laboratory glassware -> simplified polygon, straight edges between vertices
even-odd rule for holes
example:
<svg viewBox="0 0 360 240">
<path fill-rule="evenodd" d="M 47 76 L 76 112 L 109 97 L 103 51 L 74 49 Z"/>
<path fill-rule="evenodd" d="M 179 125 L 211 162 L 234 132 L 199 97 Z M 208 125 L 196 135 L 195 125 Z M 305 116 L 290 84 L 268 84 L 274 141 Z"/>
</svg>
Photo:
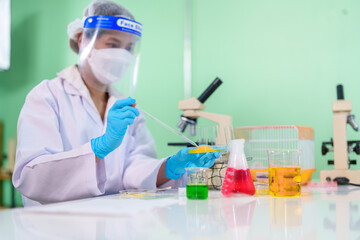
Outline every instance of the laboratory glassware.
<svg viewBox="0 0 360 240">
<path fill-rule="evenodd" d="M 313 128 L 305 126 L 289 125 L 267 125 L 263 126 L 254 126 L 236 127 L 234 131 L 237 139 L 242 138 L 246 140 L 245 145 L 245 152 L 246 156 L 252 159 L 248 162 L 251 174 L 254 181 L 256 181 L 256 172 L 268 172 L 268 159 L 267 150 L 274 149 L 296 149 L 301 150 L 302 167 L 301 170 L 302 185 L 306 185 L 311 181 L 313 172 L 316 172 L 315 163 L 314 138 L 314 132 Z"/>
<path fill-rule="evenodd" d="M 242 193 L 250 195 L 255 195 L 255 189 L 254 185 L 247 162 L 244 152 L 244 147 L 245 139 L 235 139 L 230 142 L 230 150 L 228 165 L 222 187 L 221 191 L 224 196 L 229 196 L 235 193 Z"/>
<path fill-rule="evenodd" d="M 270 195 L 275 196 L 300 196 L 301 192 L 301 176 L 300 174 L 301 170 L 300 159 L 301 151 L 296 149 L 275 149 L 271 150 L 268 150 L 269 176 L 269 191 Z"/>
<path fill-rule="evenodd" d="M 191 168 L 186 168 L 186 188 L 187 198 L 190 199 L 207 199 L 208 197 L 208 168 L 194 167 L 189 167 Z"/>
<path fill-rule="evenodd" d="M 217 140 L 219 132 L 219 128 L 216 124 L 211 126 L 201 126 L 197 127 L 197 136 L 196 134 L 197 141 L 200 146 L 196 148 L 189 148 L 189 153 L 198 153 L 217 152 L 226 152 L 227 148 L 226 146 L 220 145 L 217 144 Z"/>
</svg>

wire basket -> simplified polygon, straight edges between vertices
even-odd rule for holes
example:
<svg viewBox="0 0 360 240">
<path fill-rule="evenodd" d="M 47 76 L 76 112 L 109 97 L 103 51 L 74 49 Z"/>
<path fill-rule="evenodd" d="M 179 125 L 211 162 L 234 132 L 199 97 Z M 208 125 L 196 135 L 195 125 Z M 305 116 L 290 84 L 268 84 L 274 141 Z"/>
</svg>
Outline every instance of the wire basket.
<svg viewBox="0 0 360 240">
<path fill-rule="evenodd" d="M 216 190 L 221 190 L 222 185 L 225 175 L 227 167 L 227 158 L 223 157 L 222 156 L 223 161 L 216 161 L 214 165 L 210 168 L 209 175 L 209 182 L 208 180 L 209 189 Z"/>
<path fill-rule="evenodd" d="M 264 172 L 268 171 L 268 161 L 267 150 L 274 149 L 294 149 L 301 150 L 301 157 L 300 155 L 301 166 L 302 184 L 306 184 L 311 180 L 313 172 L 317 170 L 315 169 L 314 148 L 314 130 L 310 127 L 291 125 L 268 125 L 266 126 L 260 126 L 238 127 L 234 129 L 235 138 L 241 138 L 245 139 L 245 154 L 249 159 L 248 163 L 254 182 L 256 178 L 256 172 Z"/>
</svg>

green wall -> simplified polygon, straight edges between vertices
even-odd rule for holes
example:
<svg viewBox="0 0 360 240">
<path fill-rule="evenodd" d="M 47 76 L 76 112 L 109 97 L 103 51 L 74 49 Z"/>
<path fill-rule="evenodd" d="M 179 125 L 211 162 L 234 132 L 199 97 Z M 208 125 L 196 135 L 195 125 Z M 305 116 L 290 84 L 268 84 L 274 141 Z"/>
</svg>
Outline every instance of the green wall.
<svg viewBox="0 0 360 240">
<path fill-rule="evenodd" d="M 207 102 L 207 111 L 233 115 L 234 126 L 274 124 L 294 124 L 314 127 L 316 142 L 316 168 L 321 169 L 328 168 L 325 160 L 333 158 L 331 154 L 325 157 L 320 154 L 321 141 L 329 140 L 332 135 L 332 121 L 331 102 L 336 98 L 335 89 L 336 84 L 343 83 L 345 88 L 345 98 L 353 102 L 353 113 L 359 116 L 360 102 L 360 68 L 356 66 L 360 63 L 360 2 L 347 0 L 339 1 L 304 0 L 300 1 L 278 0 L 268 1 L 223 0 L 192 0 L 192 94 L 197 97 L 217 75 L 225 82 Z M 67 66 L 77 62 L 77 56 L 69 50 L 66 31 L 68 23 L 77 17 L 81 18 L 83 9 L 89 2 L 88 0 L 32 0 L 11 0 L 11 69 L 0 73 L 0 118 L 5 124 L 5 140 L 16 134 L 16 122 L 27 93 L 42 80 L 54 78 L 56 73 Z M 180 113 L 177 109 L 177 102 L 184 98 L 183 75 L 184 0 L 125 0 L 120 2 L 127 7 L 144 26 L 138 87 L 136 97 L 142 108 L 175 128 Z M 178 149 L 165 146 L 170 141 L 180 141 L 149 119 L 148 125 L 156 140 L 159 157 L 164 157 L 173 153 Z M 11 183 L 5 183 L 5 204 L 10 205 L 9 191 Z M 359 139 L 358 134 L 348 128 L 348 139 Z M 17 193 L 17 205 L 22 203 Z"/>
<path fill-rule="evenodd" d="M 333 154 L 321 156 L 321 141 L 329 141 L 332 136 L 332 101 L 336 99 L 336 84 L 343 83 L 345 90 L 345 98 L 353 102 L 353 113 L 360 118 L 360 33 L 359 29 L 360 17 L 360 1 L 315 1 L 311 0 L 295 1 L 244 1 L 228 0 L 221 3 L 214 0 L 197 0 L 192 2 L 194 7 L 193 52 L 193 92 L 198 93 L 215 76 L 220 76 L 225 82 L 215 97 L 209 99 L 207 111 L 232 114 L 235 126 L 282 124 L 293 124 L 313 127 L 315 131 L 315 156 L 317 169 L 332 169 L 327 166 L 327 159 L 333 159 Z M 360 135 L 348 126 L 348 139 L 360 139 Z M 356 159 L 356 155 L 352 153 L 349 157 Z M 319 179 L 319 171 L 314 176 Z"/>
</svg>

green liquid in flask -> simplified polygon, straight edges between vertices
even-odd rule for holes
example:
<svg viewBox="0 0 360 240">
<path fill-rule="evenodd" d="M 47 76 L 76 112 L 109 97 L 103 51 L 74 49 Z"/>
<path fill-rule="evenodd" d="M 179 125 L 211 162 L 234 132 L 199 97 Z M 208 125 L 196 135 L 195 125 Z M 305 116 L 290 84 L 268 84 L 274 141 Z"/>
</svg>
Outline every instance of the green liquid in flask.
<svg viewBox="0 0 360 240">
<path fill-rule="evenodd" d="M 187 198 L 190 199 L 207 199 L 208 197 L 208 185 L 202 184 L 199 185 L 195 184 L 188 184 L 187 186 L 186 184 L 186 188 Z"/>
</svg>

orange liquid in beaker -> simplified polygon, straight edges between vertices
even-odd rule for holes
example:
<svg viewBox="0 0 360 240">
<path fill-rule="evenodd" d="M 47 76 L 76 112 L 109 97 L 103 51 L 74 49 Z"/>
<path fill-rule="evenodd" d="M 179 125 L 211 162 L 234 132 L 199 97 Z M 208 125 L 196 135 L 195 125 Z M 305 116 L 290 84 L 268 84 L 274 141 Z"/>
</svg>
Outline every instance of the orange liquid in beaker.
<svg viewBox="0 0 360 240">
<path fill-rule="evenodd" d="M 271 196 L 300 196 L 301 190 L 301 182 L 300 167 L 294 167 L 270 167 L 269 170 L 269 192 Z"/>
</svg>

